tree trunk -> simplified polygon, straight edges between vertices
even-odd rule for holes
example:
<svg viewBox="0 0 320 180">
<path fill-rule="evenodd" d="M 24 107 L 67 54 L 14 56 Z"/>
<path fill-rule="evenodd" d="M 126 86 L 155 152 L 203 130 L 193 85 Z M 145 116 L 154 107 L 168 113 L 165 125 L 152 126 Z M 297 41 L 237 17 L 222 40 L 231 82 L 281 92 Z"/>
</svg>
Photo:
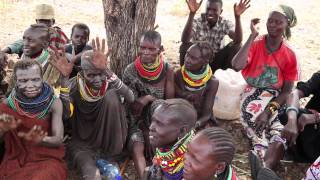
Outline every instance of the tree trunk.
<svg viewBox="0 0 320 180">
<path fill-rule="evenodd" d="M 105 25 L 108 45 L 111 50 L 110 58 L 111 60 L 110 65 L 112 70 L 121 78 L 124 70 L 127 65 L 134 61 L 134 60 L 137 55 L 139 43 L 142 33 L 146 31 L 154 28 L 155 19 L 156 13 L 157 0 L 102 0 L 103 4 L 105 21 Z"/>
</svg>

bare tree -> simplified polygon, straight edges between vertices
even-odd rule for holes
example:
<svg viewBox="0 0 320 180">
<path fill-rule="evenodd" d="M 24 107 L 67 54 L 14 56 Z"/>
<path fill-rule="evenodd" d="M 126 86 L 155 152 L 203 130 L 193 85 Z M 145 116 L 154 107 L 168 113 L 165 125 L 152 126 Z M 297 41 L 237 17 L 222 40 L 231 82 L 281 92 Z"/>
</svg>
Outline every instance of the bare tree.
<svg viewBox="0 0 320 180">
<path fill-rule="evenodd" d="M 121 78 L 125 67 L 133 61 L 137 54 L 138 47 L 140 38 L 143 32 L 154 28 L 155 19 L 156 13 L 156 8 L 158 0 L 102 0 L 103 4 L 105 20 L 105 25 L 107 37 L 108 44 L 110 49 L 112 49 L 110 56 L 111 62 L 111 69 Z"/>
</svg>

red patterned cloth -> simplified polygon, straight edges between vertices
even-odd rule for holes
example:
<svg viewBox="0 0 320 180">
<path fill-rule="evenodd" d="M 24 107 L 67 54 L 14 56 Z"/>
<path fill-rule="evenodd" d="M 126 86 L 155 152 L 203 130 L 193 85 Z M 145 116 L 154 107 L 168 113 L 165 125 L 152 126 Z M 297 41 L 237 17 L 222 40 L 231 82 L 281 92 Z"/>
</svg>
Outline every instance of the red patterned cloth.
<svg viewBox="0 0 320 180">
<path fill-rule="evenodd" d="M 47 147 L 33 144 L 22 139 L 17 136 L 17 132 L 26 132 L 30 130 L 34 125 L 40 125 L 50 135 L 51 122 L 48 118 L 44 120 L 33 119 L 21 116 L 15 112 L 5 104 L 1 102 L 0 107 L 0 113 L 4 113 L 12 115 L 16 118 L 23 120 L 19 127 L 15 130 L 10 131 L 4 134 L 3 138 L 5 143 L 5 153 L 2 161 L 0 165 L 0 180 L 17 180 L 21 179 L 28 180 L 43 180 L 41 179 L 50 180 L 65 180 L 67 177 L 67 170 L 66 165 L 63 159 L 64 155 L 64 147 L 52 148 Z"/>
</svg>

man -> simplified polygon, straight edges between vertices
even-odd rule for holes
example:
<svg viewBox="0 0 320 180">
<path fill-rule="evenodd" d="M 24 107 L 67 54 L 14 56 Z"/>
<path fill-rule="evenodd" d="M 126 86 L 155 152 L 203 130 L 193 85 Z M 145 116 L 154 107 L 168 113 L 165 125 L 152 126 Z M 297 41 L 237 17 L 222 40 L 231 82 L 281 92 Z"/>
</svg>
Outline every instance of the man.
<svg viewBox="0 0 320 180">
<path fill-rule="evenodd" d="M 54 51 L 50 50 L 48 47 L 49 42 L 49 38 L 48 27 L 42 24 L 34 24 L 29 27 L 24 33 L 23 38 L 23 50 L 22 59 L 31 59 L 37 61 L 41 65 L 43 72 L 43 80 L 49 84 L 49 85 L 54 87 L 59 85 L 60 72 L 54 67 L 50 64 L 51 61 L 54 55 Z M 9 90 L 10 91 L 14 85 L 14 83 L 11 78 Z"/>
<path fill-rule="evenodd" d="M 80 65 L 81 63 L 81 56 L 85 51 L 90 50 L 93 48 L 91 46 L 87 44 L 89 40 L 90 32 L 90 31 L 89 27 L 85 24 L 81 23 L 77 23 L 72 27 L 71 38 L 71 44 L 67 44 L 65 47 L 66 56 L 69 61 L 71 61 L 73 57 L 74 59 L 74 66 L 72 71 L 70 75 L 70 79 L 71 78 L 77 75 L 77 74 L 81 69 Z"/>
<path fill-rule="evenodd" d="M 36 23 L 39 24 L 43 24 L 49 27 L 50 36 L 49 43 L 49 48 L 54 48 L 59 49 L 63 48 L 65 44 L 69 41 L 67 37 L 63 31 L 57 26 L 52 27 L 55 23 L 54 14 L 54 10 L 52 6 L 47 4 L 38 4 L 35 9 Z M 21 56 L 23 52 L 23 40 L 19 39 L 2 50 L 4 53 L 11 54 L 17 54 Z"/>
<path fill-rule="evenodd" d="M 62 105 L 61 101 L 54 95 L 53 90 L 47 83 L 43 82 L 41 66 L 38 62 L 30 60 L 24 60 L 16 63 L 13 71 L 15 83 L 15 87 L 7 99 L 0 104 L 0 139 L 5 143 L 5 151 L 3 159 L 0 165 L 0 179 L 12 180 L 19 179 L 46 179 L 53 180 L 60 179 L 62 180 L 67 178 L 66 166 L 63 159 L 64 155 L 64 149 L 62 143 L 63 138 Z"/>
<path fill-rule="evenodd" d="M 320 121 L 320 114 L 319 116 L 320 108 L 320 71 L 315 73 L 308 81 L 304 82 L 298 82 L 296 89 L 292 92 L 287 101 L 287 106 L 286 113 L 279 117 L 286 124 L 282 133 L 284 138 L 288 141 L 292 151 L 295 161 L 309 162 L 310 163 L 315 161 L 320 155 L 320 145 L 318 141 L 320 137 L 319 125 Z M 300 108 L 299 99 L 310 96 L 312 94 L 313 96 L 308 103 L 304 109 Z"/>
<path fill-rule="evenodd" d="M 96 160 L 100 158 L 105 158 L 111 161 L 117 161 L 117 157 L 121 154 L 125 145 L 127 134 L 127 121 L 123 104 L 121 103 L 120 96 L 123 96 L 125 101 L 132 103 L 134 99 L 133 92 L 112 72 L 107 67 L 106 56 L 104 52 L 105 43 L 103 39 L 101 50 L 98 38 L 93 44 L 93 51 L 88 51 L 84 52 L 81 58 L 81 65 L 82 71 L 79 72 L 77 76 L 69 80 L 69 76 L 73 67 L 73 61 L 69 62 L 64 56 L 64 54 L 59 53 L 59 58 L 52 63 L 63 73 L 60 95 L 64 104 L 64 115 L 66 119 L 71 116 L 72 122 L 72 137 L 71 141 L 68 145 L 68 150 L 74 163 L 80 170 L 84 179 L 101 179 L 101 175 L 96 165 Z M 74 106 L 74 113 L 70 107 L 70 103 Z M 95 45 L 97 42 L 97 49 Z"/>
<path fill-rule="evenodd" d="M 240 0 L 240 4 L 234 4 L 235 28 L 231 21 L 225 19 L 221 16 L 223 3 L 222 0 L 208 0 L 206 6 L 206 12 L 202 14 L 200 18 L 194 19 L 195 14 L 200 7 L 202 2 L 202 0 L 197 4 L 197 0 L 186 0 L 190 11 L 187 22 L 183 31 L 181 39 L 182 43 L 180 47 L 180 65 L 182 66 L 184 63 L 184 59 L 186 52 L 191 45 L 196 41 L 207 41 L 210 43 L 213 50 L 214 56 L 212 60 L 210 60 L 210 65 L 214 73 L 218 69 L 224 69 L 231 68 L 231 61 L 233 57 L 237 52 L 240 48 L 240 43 L 241 45 L 243 35 L 240 17 L 246 10 L 249 6 L 250 0 Z M 223 41 L 225 35 L 227 35 L 233 40 L 228 45 L 224 47 L 224 39 Z"/>
</svg>

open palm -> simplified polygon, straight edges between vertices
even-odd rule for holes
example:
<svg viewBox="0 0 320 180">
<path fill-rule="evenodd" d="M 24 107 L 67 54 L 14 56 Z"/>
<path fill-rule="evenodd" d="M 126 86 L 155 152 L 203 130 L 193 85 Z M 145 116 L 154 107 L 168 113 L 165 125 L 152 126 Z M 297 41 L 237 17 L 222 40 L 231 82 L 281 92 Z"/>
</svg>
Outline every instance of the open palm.
<svg viewBox="0 0 320 180">
<path fill-rule="evenodd" d="M 50 62 L 64 77 L 68 77 L 71 73 L 74 65 L 75 59 L 76 58 L 71 58 L 73 59 L 69 62 L 66 57 L 64 49 L 62 50 L 58 50 L 60 51 L 54 50 L 55 52 L 53 56 L 53 60 L 50 61 Z"/>
<path fill-rule="evenodd" d="M 201 0 L 198 4 L 197 0 L 186 0 L 186 2 L 189 8 L 190 12 L 194 13 L 199 9 L 201 5 L 203 0 Z"/>
<path fill-rule="evenodd" d="M 100 42 L 99 37 L 97 37 L 94 41 L 94 39 L 92 40 L 93 54 L 93 59 L 92 57 L 91 62 L 95 68 L 102 70 L 106 70 L 107 68 L 107 64 L 108 56 L 110 51 L 106 47 L 105 39 L 102 39 L 101 44 L 100 46 Z"/>
<path fill-rule="evenodd" d="M 235 16 L 239 16 L 245 12 L 250 6 L 250 0 L 240 0 L 239 4 L 236 4 L 235 2 L 234 7 L 234 12 Z"/>
</svg>

